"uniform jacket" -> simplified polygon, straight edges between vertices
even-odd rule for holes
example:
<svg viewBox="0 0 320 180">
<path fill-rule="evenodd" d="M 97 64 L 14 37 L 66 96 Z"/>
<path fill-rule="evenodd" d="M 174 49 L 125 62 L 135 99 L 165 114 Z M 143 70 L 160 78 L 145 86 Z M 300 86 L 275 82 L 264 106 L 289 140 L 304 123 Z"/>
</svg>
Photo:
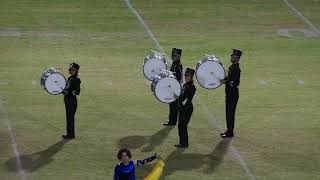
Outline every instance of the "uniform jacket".
<svg viewBox="0 0 320 180">
<path fill-rule="evenodd" d="M 196 91 L 196 89 L 193 83 L 193 81 L 189 81 L 191 82 L 186 82 L 183 86 L 182 92 L 180 96 L 179 97 L 178 102 L 179 100 L 179 106 L 180 108 L 189 107 L 193 107 L 192 101 Z"/>
<path fill-rule="evenodd" d="M 241 72 L 239 64 L 237 63 L 238 64 L 233 64 L 229 67 L 228 72 L 228 74 L 226 78 L 226 87 L 225 89 L 226 95 L 231 95 L 236 94 L 238 93 L 238 89 L 240 84 L 240 74 Z"/>
<path fill-rule="evenodd" d="M 172 63 L 172 65 L 170 69 L 170 71 L 174 72 L 174 74 L 176 78 L 180 83 L 182 79 L 182 75 L 183 69 L 182 64 L 178 64 Z"/>
<path fill-rule="evenodd" d="M 80 94 L 80 88 L 81 80 L 76 76 L 70 76 L 67 80 L 65 90 L 67 91 L 62 93 L 67 97 L 75 97 L 75 96 Z"/>
</svg>

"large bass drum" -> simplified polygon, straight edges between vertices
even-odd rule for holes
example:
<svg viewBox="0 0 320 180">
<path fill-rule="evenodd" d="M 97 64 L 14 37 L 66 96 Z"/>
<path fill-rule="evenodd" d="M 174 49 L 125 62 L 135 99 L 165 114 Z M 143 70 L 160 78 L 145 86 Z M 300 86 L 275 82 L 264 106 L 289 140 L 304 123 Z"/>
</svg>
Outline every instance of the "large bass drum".
<svg viewBox="0 0 320 180">
<path fill-rule="evenodd" d="M 66 80 L 64 76 L 57 70 L 53 68 L 49 68 L 44 71 L 41 77 L 41 84 L 42 88 L 48 92 L 49 94 L 56 95 L 61 94 L 64 89 L 66 85 Z"/>
<path fill-rule="evenodd" d="M 148 80 L 152 81 L 154 77 L 158 75 L 162 72 L 167 69 L 167 63 L 164 56 L 160 53 L 156 52 L 151 52 L 153 53 L 149 55 L 144 59 L 143 70 L 144 75 Z"/>
<path fill-rule="evenodd" d="M 152 82 L 151 85 L 151 89 L 154 94 L 155 97 L 161 102 L 166 103 L 170 103 L 176 100 L 180 95 L 182 90 L 181 86 L 179 82 L 172 73 L 173 72 L 168 71 L 167 72 L 163 72 L 156 76 L 155 77 Z"/>
<path fill-rule="evenodd" d="M 207 55 L 199 61 L 196 67 L 196 78 L 198 82 L 203 88 L 210 89 L 215 89 L 222 85 L 221 81 L 225 78 L 225 70 L 223 65 L 219 60 L 218 58 L 213 55 Z"/>
</svg>

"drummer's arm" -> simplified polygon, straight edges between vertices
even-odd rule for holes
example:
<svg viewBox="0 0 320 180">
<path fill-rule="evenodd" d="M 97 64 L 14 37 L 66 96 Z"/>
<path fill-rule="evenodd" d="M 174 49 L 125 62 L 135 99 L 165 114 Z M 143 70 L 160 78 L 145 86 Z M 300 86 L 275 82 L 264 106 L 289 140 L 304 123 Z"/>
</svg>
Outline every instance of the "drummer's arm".
<svg viewBox="0 0 320 180">
<path fill-rule="evenodd" d="M 176 77 L 179 82 L 182 83 L 182 66 L 180 67 L 181 66 L 177 66 L 175 69 Z"/>
<path fill-rule="evenodd" d="M 81 83 L 80 79 L 74 79 L 73 85 L 74 87 L 72 93 L 74 96 L 81 94 L 80 93 L 80 83 Z"/>
<path fill-rule="evenodd" d="M 225 78 L 220 80 L 220 81 L 222 84 L 226 84 L 228 78 L 228 74 Z"/>
<path fill-rule="evenodd" d="M 63 88 L 62 94 L 67 95 L 68 93 L 68 91 L 66 87 L 64 90 Z"/>
<path fill-rule="evenodd" d="M 233 87 L 237 87 L 239 85 L 240 77 L 240 70 L 235 69 L 237 70 L 233 70 L 228 77 L 228 79 L 227 84 L 228 82 L 230 86 Z"/>
</svg>

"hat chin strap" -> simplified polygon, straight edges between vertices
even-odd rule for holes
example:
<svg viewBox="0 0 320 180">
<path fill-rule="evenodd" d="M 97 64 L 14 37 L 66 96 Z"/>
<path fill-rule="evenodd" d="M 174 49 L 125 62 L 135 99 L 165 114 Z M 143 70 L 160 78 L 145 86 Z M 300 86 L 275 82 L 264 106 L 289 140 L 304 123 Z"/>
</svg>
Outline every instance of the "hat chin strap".
<svg viewBox="0 0 320 180">
<path fill-rule="evenodd" d="M 70 69 L 77 71 L 78 73 L 78 70 L 73 67 L 70 67 L 69 70 L 72 70 Z"/>
</svg>

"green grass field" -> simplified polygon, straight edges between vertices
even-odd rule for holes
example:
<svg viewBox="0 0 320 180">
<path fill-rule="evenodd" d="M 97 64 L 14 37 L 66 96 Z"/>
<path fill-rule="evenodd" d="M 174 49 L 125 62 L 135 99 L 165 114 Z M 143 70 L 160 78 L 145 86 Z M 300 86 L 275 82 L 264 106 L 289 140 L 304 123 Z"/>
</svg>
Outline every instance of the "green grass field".
<svg viewBox="0 0 320 180">
<path fill-rule="evenodd" d="M 230 147 L 231 143 L 239 152 L 253 175 L 259 180 L 320 180 L 320 107 L 319 94 L 320 90 L 319 77 L 320 38 L 305 38 L 298 32 L 294 38 L 281 37 L 276 33 L 280 29 L 310 29 L 305 23 L 293 14 L 282 0 L 174 0 L 132 0 L 133 5 L 141 15 L 168 55 L 173 47 L 179 47 L 184 50 L 182 60 L 185 67 L 194 67 L 203 54 L 214 54 L 220 57 L 226 67 L 229 66 L 229 55 L 233 47 L 241 48 L 244 52 L 241 62 L 242 72 L 240 94 L 236 117 L 236 137 L 228 144 L 222 143 L 218 135 L 219 131 L 213 124 L 212 115 L 216 118 L 221 127 L 225 128 L 224 87 L 209 91 L 197 86 L 197 97 L 194 101 L 195 110 L 189 126 L 190 147 L 184 151 L 176 151 L 173 145 L 178 141 L 177 128 L 163 129 L 162 124 L 168 117 L 168 106 L 157 101 L 151 92 L 142 73 L 142 63 L 145 56 L 152 50 L 158 50 L 123 0 L 52 0 L 0 0 L 0 102 L 3 106 L 0 116 L 0 180 L 20 179 L 16 166 L 15 159 L 5 121 L 7 112 L 10 120 L 24 170 L 28 179 L 37 180 L 45 180 L 112 179 L 114 166 L 117 162 L 116 153 L 121 146 L 130 147 L 136 160 L 156 152 L 161 155 L 167 165 L 161 179 L 172 180 L 250 180 Z M 80 64 L 81 94 L 76 119 L 76 140 L 63 143 L 60 138 L 65 129 L 65 114 L 62 96 L 51 96 L 41 89 L 39 82 L 42 71 L 49 67 L 57 67 L 66 75 L 68 63 L 75 60 Z M 290 0 L 290 2 L 319 29 L 320 25 L 320 0 Z M 137 176 L 140 180 L 149 173 L 154 164 L 137 168 Z M 301 79 L 303 84 L 296 83 Z"/>
</svg>

